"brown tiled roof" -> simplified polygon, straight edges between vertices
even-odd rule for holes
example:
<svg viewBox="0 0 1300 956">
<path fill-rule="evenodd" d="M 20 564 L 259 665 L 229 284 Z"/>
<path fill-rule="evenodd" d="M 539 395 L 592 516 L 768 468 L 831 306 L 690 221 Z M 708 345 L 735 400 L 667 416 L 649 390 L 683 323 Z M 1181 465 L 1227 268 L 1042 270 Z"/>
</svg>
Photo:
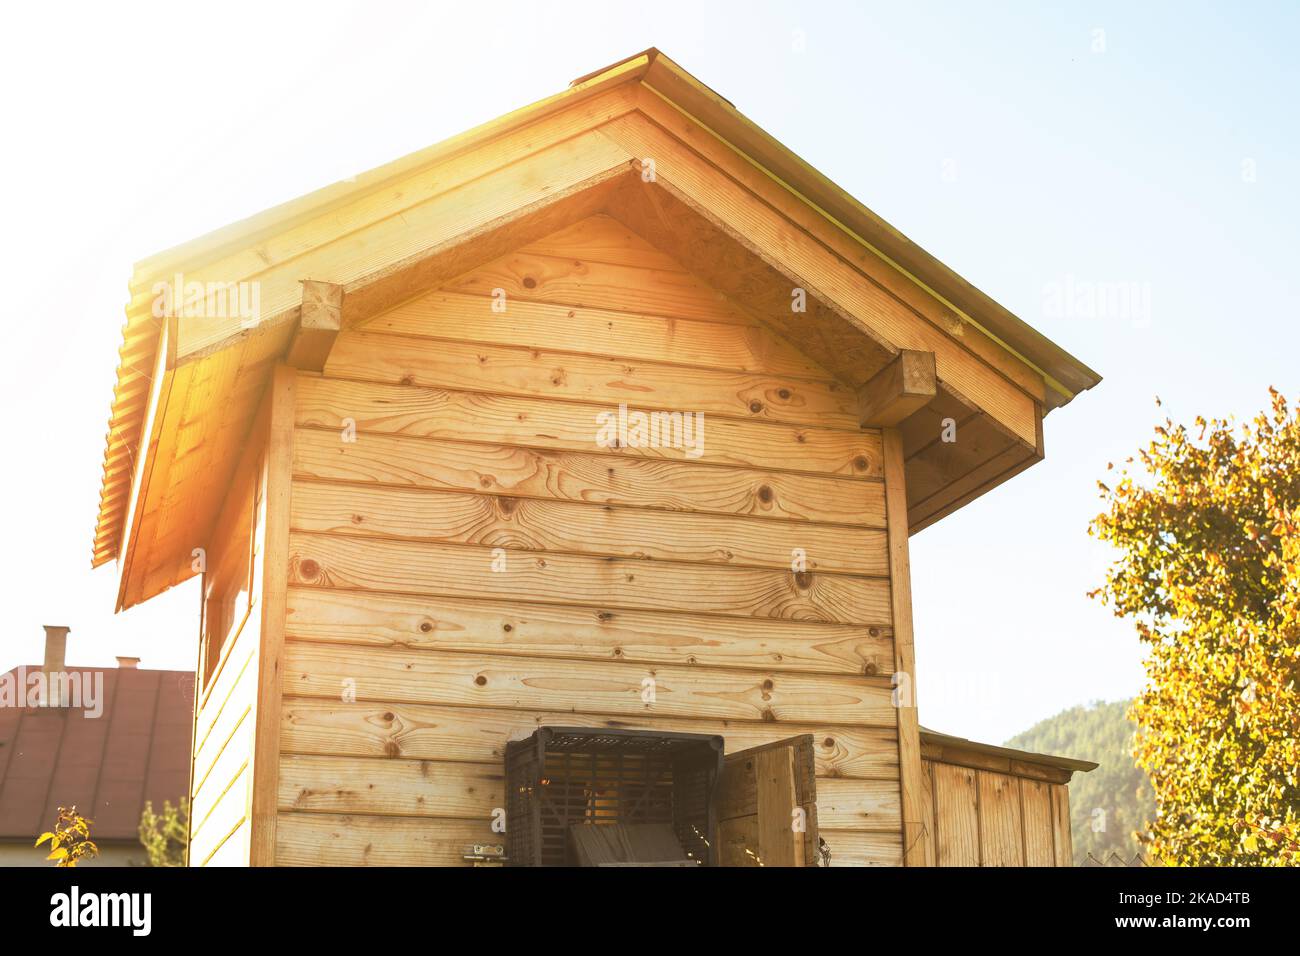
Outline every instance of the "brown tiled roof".
<svg viewBox="0 0 1300 956">
<path fill-rule="evenodd" d="M 59 806 L 73 805 L 93 821 L 92 839 L 137 839 L 140 814 L 147 799 L 160 809 L 165 799 L 175 803 L 187 793 L 194 675 L 190 672 L 107 668 L 67 670 L 87 677 L 103 672 L 103 712 L 98 718 L 87 717 L 80 708 L 0 707 L 0 838 L 34 838 L 53 824 Z M 42 669 L 37 664 L 25 668 L 28 675 Z"/>
</svg>

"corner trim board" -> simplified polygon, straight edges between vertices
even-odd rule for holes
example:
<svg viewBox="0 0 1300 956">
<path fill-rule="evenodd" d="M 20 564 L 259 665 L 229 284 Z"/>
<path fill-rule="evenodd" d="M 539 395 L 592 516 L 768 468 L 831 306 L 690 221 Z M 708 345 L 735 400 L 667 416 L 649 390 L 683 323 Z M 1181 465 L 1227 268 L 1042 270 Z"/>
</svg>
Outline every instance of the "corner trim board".
<svg viewBox="0 0 1300 956">
<path fill-rule="evenodd" d="M 903 829 L 904 866 L 927 866 L 928 845 L 933 836 L 927 832 L 924 800 L 923 773 L 916 694 L 907 509 L 904 454 L 901 433 L 895 428 L 884 428 L 881 433 L 884 465 L 891 603 L 894 632 L 895 675 L 907 675 L 907 695 L 896 709 L 898 717 L 899 774 Z"/>
<path fill-rule="evenodd" d="M 286 624 L 289 551 L 289 526 L 297 371 L 283 363 L 275 367 L 270 387 L 270 419 L 266 455 L 266 517 L 261 604 L 261 626 L 257 673 L 257 710 L 254 738 L 250 864 L 256 867 L 275 865 L 278 782 L 279 774 L 283 655 Z"/>
</svg>

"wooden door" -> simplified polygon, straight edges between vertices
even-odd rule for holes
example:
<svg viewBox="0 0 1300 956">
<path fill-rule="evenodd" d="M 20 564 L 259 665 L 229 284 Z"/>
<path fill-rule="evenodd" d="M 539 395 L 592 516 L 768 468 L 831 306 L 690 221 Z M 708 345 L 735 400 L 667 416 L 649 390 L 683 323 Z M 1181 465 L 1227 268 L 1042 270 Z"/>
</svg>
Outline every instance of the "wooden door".
<svg viewBox="0 0 1300 956">
<path fill-rule="evenodd" d="M 727 755 L 718 794 L 719 842 L 719 863 L 724 866 L 816 866 L 818 858 L 818 838 L 813 737 L 807 733 Z"/>
</svg>

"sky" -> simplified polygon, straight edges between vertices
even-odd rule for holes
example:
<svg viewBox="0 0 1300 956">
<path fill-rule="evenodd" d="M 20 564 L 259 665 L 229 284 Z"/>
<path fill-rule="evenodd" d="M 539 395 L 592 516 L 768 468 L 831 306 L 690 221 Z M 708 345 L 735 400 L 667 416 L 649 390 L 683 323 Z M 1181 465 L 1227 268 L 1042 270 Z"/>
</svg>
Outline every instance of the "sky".
<svg viewBox="0 0 1300 956">
<path fill-rule="evenodd" d="M 29 4 L 8 7 L 0 61 L 0 275 L 7 340 L 0 383 L 7 460 L 0 472 L 8 546 L 0 550 L 5 593 L 0 669 L 42 660 L 43 624 L 70 625 L 69 664 L 111 665 L 116 654 L 142 657 L 142 667 L 192 669 L 196 653 L 198 591 L 193 581 L 115 616 L 116 567 L 88 568 L 107 423 L 131 263 L 167 247 L 393 159 L 565 88 L 571 79 L 655 45 L 921 246 L 1104 376 L 1102 384 L 1045 420 L 1047 460 L 912 539 L 918 705 L 924 726 L 996 744 L 1074 703 L 1131 696 L 1142 686 L 1141 650 L 1130 626 L 1085 596 L 1100 583 L 1111 555 L 1085 533 L 1099 506 L 1095 481 L 1146 441 L 1160 417 L 1250 416 L 1265 405 L 1269 384 L 1300 400 L 1300 329 L 1296 261 L 1300 246 L 1300 70 L 1295 61 L 1300 5 L 1251 3 L 565 3 L 261 3 Z"/>
</svg>

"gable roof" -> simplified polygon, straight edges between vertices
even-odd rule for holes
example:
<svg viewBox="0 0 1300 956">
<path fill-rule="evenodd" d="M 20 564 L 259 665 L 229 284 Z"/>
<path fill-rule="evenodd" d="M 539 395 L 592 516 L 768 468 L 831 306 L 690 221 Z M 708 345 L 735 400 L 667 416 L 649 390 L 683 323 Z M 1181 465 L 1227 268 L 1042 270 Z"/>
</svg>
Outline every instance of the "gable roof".
<svg viewBox="0 0 1300 956">
<path fill-rule="evenodd" d="M 160 810 L 165 799 L 177 804 L 188 788 L 194 674 L 189 672 L 111 668 L 66 670 L 84 681 L 103 674 L 103 713 L 89 718 L 83 710 L 69 707 L 0 707 L 0 838 L 33 839 L 54 823 L 59 806 L 74 806 L 93 822 L 92 835 L 97 840 L 136 840 L 143 805 L 148 799 Z M 39 664 L 11 670 L 4 679 L 12 680 L 41 671 Z"/>
<path fill-rule="evenodd" d="M 912 530 L 939 519 L 1042 457 L 1040 417 L 1100 380 L 1097 375 L 945 267 L 749 121 L 729 103 L 653 48 L 574 81 L 567 90 L 451 139 L 144 260 L 135 266 L 110 424 L 92 562 L 96 566 L 116 557 L 123 563 L 118 608 L 132 605 L 188 577 L 191 550 L 204 543 L 271 368 L 285 354 L 300 314 L 302 279 L 344 286 L 343 320 L 350 325 L 518 244 L 605 210 L 658 244 L 693 239 L 702 279 L 762 311 L 788 310 L 790 286 L 806 287 L 813 299 L 808 323 L 792 335 L 809 354 L 851 385 L 860 385 L 901 348 L 937 351 L 943 393 L 904 433 Z M 152 314 L 156 284 L 176 276 L 214 283 L 257 281 L 262 295 L 259 320 L 244 324 L 228 315 L 160 319 Z M 968 438 L 965 461 L 931 439 L 945 418 L 954 418 Z M 641 160 L 651 153 L 659 173 L 647 182 Z"/>
</svg>

